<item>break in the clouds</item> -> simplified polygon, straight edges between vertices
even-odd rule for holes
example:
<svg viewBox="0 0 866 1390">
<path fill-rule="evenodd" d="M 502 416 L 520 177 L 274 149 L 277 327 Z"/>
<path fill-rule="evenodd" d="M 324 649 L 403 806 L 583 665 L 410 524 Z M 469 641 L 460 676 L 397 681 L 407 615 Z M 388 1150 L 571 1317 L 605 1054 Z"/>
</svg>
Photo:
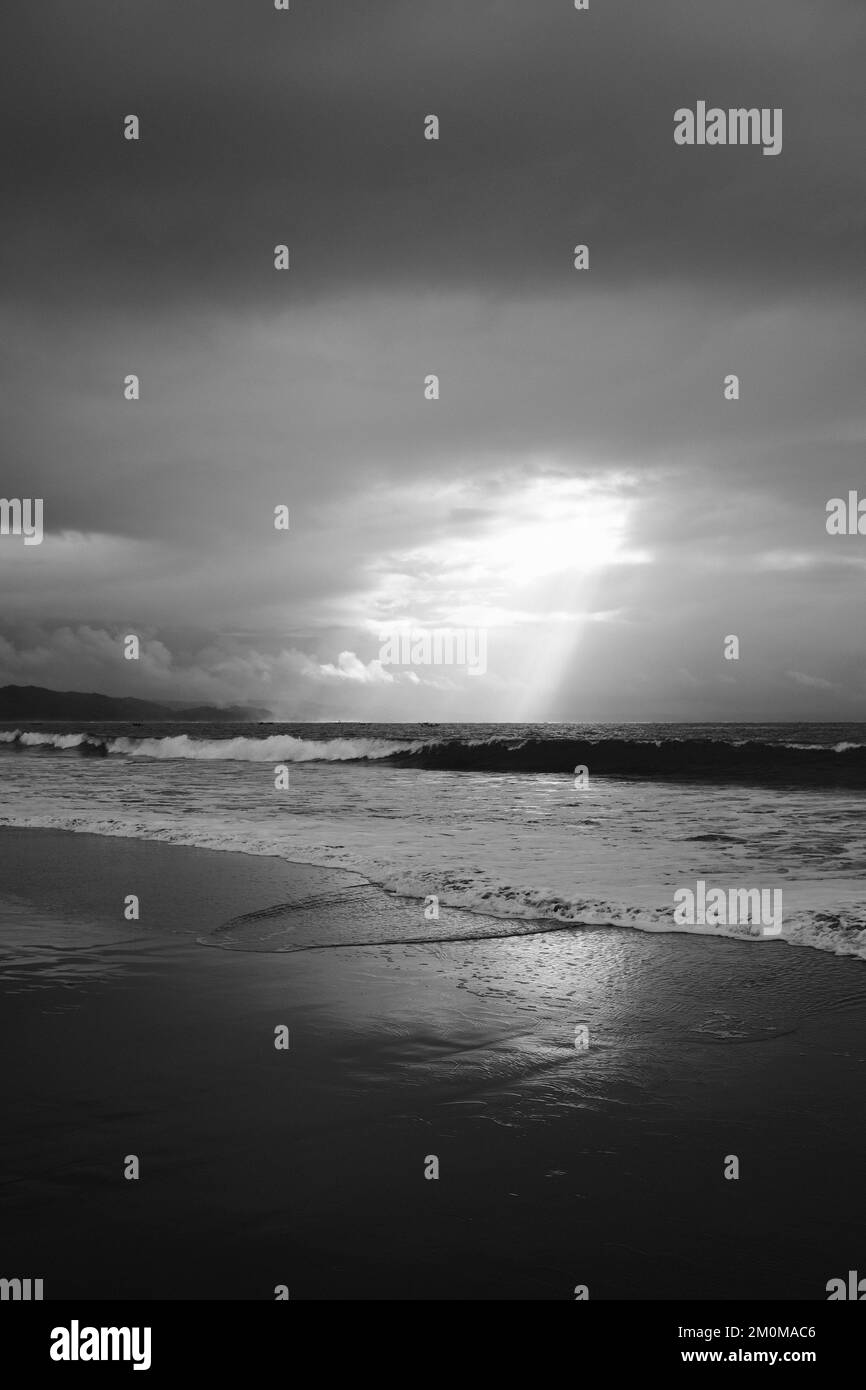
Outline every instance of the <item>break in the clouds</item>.
<svg viewBox="0 0 866 1390">
<path fill-rule="evenodd" d="M 3 206 L 3 497 L 43 497 L 45 541 L 28 549 L 0 540 L 1 679 L 150 696 L 264 703 L 286 718 L 668 719 L 857 717 L 862 707 L 864 538 L 827 535 L 825 502 L 866 484 L 862 383 L 864 370 L 862 96 L 866 11 L 848 0 L 738 0 L 722 5 L 682 0 L 597 0 L 583 13 L 561 0 L 295 4 L 287 14 L 245 0 L 97 1 L 82 12 L 63 3 L 7 7 L 4 46 L 19 59 L 0 92 L 7 155 Z M 484 679 L 445 669 L 398 670 L 381 663 L 381 632 L 394 627 L 485 629 L 489 646 Z M 674 141 L 676 111 L 706 105 L 784 110 L 784 146 L 773 159 L 750 147 L 681 147 Z M 142 636 L 141 663 L 122 661 L 121 637 Z M 140 141 L 123 140 L 123 117 L 139 115 Z M 290 271 L 274 271 L 275 244 L 290 246 Z M 726 635 L 740 636 L 740 660 L 722 658 Z M 139 376 L 140 400 L 123 400 L 126 374 Z M 276 505 L 290 507 L 290 531 L 274 531 Z M 439 116 L 440 140 L 424 141 L 426 114 Z M 589 246 L 589 270 L 574 270 L 574 245 Z M 424 399 L 429 374 L 439 377 L 439 400 Z M 730 373 L 740 378 L 738 401 L 723 394 Z"/>
</svg>

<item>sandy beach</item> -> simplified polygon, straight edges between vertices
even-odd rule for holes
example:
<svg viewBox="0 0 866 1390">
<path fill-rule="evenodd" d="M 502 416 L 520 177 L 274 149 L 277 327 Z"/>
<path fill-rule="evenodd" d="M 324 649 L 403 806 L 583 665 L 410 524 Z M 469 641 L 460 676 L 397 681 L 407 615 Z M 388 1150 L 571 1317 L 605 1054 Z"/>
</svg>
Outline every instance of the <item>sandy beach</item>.
<svg viewBox="0 0 866 1390">
<path fill-rule="evenodd" d="M 866 980 L 863 963 L 769 941 L 751 944 L 603 928 L 506 935 L 522 926 L 453 910 L 425 923 L 421 902 L 386 895 L 354 875 L 263 857 L 53 830 L 0 830 L 0 986 L 4 1040 L 2 1167 L 5 1273 L 44 1278 L 46 1298 L 270 1299 L 285 1284 L 293 1299 L 572 1299 L 579 1284 L 595 1299 L 826 1299 L 826 1282 L 862 1262 L 866 1221 L 860 1199 L 866 1142 L 850 1121 L 862 1106 Z M 124 899 L 139 896 L 140 921 L 124 921 Z M 139 1158 L 139 1180 L 123 1178 L 128 1155 Z M 288 1051 L 273 1046 L 280 1024 L 291 1030 Z M 577 1024 L 588 1026 L 588 1050 L 574 1047 Z M 739 1158 L 739 1179 L 723 1176 L 731 1155 Z M 424 1178 L 435 1154 L 439 1180 Z"/>
</svg>

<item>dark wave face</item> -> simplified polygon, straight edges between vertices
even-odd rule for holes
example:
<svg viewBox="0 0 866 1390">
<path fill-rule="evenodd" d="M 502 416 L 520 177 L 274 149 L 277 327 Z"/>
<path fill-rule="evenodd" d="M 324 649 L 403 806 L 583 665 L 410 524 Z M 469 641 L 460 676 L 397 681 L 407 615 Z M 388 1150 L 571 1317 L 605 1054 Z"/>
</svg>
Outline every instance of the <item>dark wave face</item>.
<svg viewBox="0 0 866 1390">
<path fill-rule="evenodd" d="M 696 739 L 641 742 L 618 739 L 596 740 L 529 739 L 516 743 L 503 739 L 470 744 L 454 739 L 391 755 L 388 762 L 432 770 L 549 774 L 570 773 L 583 765 L 595 776 L 648 777 L 670 780 L 740 781 L 866 787 L 866 748 L 860 746 L 833 748 L 811 748 L 751 741 L 735 744 L 719 740 Z"/>
</svg>

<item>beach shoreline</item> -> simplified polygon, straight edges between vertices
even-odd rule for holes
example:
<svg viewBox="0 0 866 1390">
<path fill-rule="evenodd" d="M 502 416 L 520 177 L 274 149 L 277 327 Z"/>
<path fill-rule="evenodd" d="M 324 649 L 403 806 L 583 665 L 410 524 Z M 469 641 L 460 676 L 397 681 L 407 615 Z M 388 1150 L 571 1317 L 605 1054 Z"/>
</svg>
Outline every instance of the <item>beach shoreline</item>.
<svg viewBox="0 0 866 1390">
<path fill-rule="evenodd" d="M 273 1298 L 280 1284 L 296 1299 L 571 1299 L 580 1284 L 595 1298 L 823 1299 L 826 1282 L 856 1264 L 866 1234 L 857 1185 L 866 1153 L 848 1123 L 862 1095 L 866 984 L 861 961 L 769 943 L 749 951 L 736 941 L 603 928 L 478 937 L 460 911 L 425 924 L 422 904 L 396 901 L 356 875 L 264 856 L 62 831 L 0 828 L 0 971 L 6 1056 L 20 1059 L 2 1072 L 7 1275 L 42 1277 L 47 1298 Z M 139 897 L 140 920 L 125 920 L 124 901 Z M 130 1154 L 141 1162 L 137 1181 L 123 1177 Z M 588 1027 L 588 1050 L 575 1048 L 576 1026 Z M 730 1155 L 739 1158 L 739 1179 L 724 1177 Z M 276 1028 L 289 1029 L 289 1048 L 275 1048 Z M 424 1177 L 432 1156 L 440 1177 Z M 400 934 L 429 939 L 401 945 Z"/>
</svg>

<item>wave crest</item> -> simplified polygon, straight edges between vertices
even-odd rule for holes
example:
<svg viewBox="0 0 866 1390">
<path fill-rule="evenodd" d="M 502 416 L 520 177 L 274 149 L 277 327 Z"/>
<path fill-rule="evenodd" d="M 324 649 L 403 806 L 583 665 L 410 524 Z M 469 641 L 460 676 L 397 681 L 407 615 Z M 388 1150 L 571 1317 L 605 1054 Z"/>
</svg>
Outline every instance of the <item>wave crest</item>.
<svg viewBox="0 0 866 1390">
<path fill-rule="evenodd" d="M 375 761 L 420 770 L 571 775 L 578 766 L 587 766 L 591 775 L 683 781 L 762 783 L 866 788 L 866 744 L 844 741 L 829 745 L 700 738 L 678 738 L 454 737 L 399 740 L 380 736 L 357 736 L 315 739 L 280 733 L 260 736 L 204 737 L 184 733 L 164 736 L 99 736 L 91 733 L 23 732 L 0 732 L 0 742 L 21 749 L 50 749 L 97 756 L 118 755 L 163 760 L 266 762 L 330 762 Z"/>
<path fill-rule="evenodd" d="M 224 739 L 197 738 L 186 734 L 162 737 L 130 737 L 100 738 L 86 734 L 31 733 L 17 730 L 0 734 L 0 741 L 23 748 L 44 748 L 149 758 L 156 760 L 181 760 L 267 762 L 343 761 L 379 760 L 414 751 L 419 745 L 411 741 L 401 743 L 381 738 L 341 738 L 326 740 L 307 740 L 288 735 L 272 735 L 259 738 L 239 737 Z"/>
</svg>

